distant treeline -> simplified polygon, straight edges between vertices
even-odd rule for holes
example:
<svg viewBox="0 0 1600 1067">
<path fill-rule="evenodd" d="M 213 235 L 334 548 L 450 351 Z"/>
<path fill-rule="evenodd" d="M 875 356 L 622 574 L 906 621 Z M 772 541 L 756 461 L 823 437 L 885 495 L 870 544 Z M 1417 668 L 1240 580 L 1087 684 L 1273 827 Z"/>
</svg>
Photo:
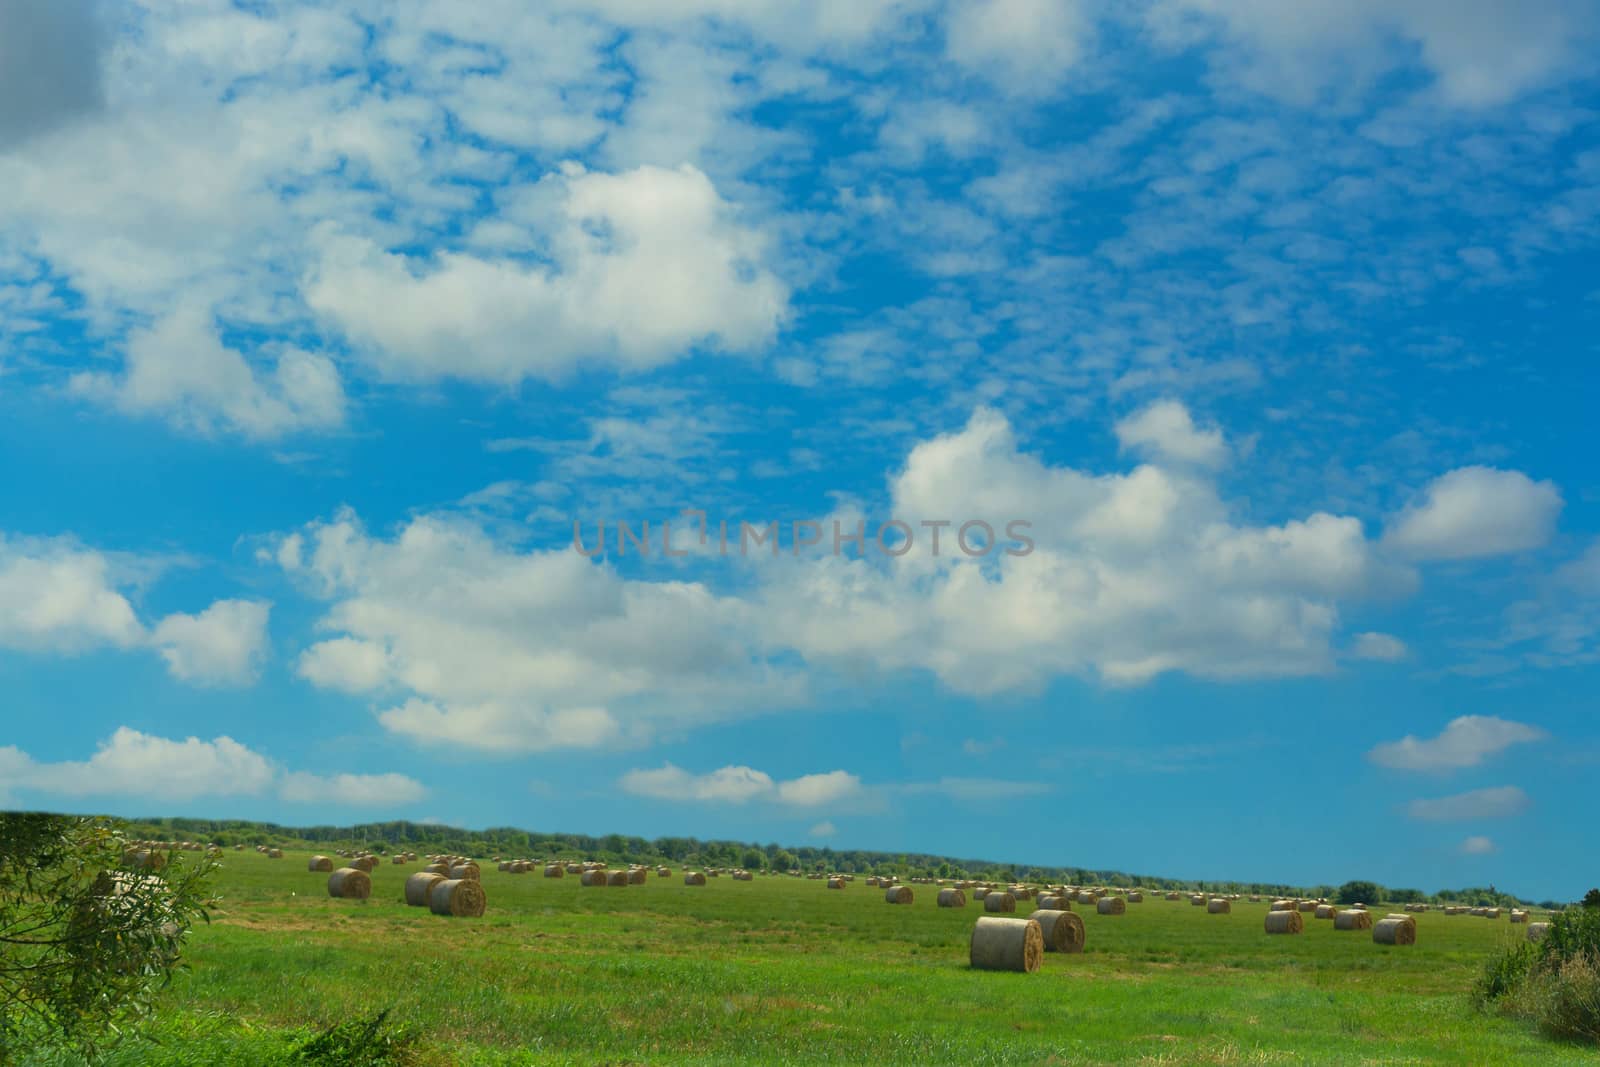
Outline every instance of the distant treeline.
<svg viewBox="0 0 1600 1067">
<path fill-rule="evenodd" d="M 706 840 L 690 837 L 665 837 L 652 840 L 618 834 L 601 836 L 495 828 L 476 831 L 401 820 L 343 826 L 288 827 L 255 821 L 164 818 L 118 821 L 130 835 L 141 838 L 198 840 L 225 846 L 262 844 L 293 848 L 363 848 L 379 855 L 395 849 L 470 855 L 594 860 L 609 863 L 664 863 L 785 871 L 797 869 L 861 874 L 1063 883 L 1253 894 L 1336 898 L 1342 887 L 1229 881 L 1194 881 L 1143 874 L 1072 867 L 1053 867 L 910 853 Z M 1527 902 L 1489 886 L 1427 893 L 1417 889 L 1374 887 L 1378 892 L 1366 898 L 1397 903 L 1417 902 L 1456 903 L 1509 907 Z M 1561 907 L 1557 902 L 1545 901 L 1541 907 Z"/>
</svg>

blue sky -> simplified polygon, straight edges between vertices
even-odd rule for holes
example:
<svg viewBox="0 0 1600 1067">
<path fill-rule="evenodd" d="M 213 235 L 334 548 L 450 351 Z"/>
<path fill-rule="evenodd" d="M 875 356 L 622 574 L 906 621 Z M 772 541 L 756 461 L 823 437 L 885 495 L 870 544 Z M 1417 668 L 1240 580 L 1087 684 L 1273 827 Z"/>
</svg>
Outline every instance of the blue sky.
<svg viewBox="0 0 1600 1067">
<path fill-rule="evenodd" d="M 1600 13 L 1569 3 L 948 0 L 170 4 L 0 4 L 0 804 L 325 823 L 387 818 L 915 850 L 1171 875 L 1312 883 L 1361 877 L 1423 889 L 1489 883 L 1534 897 L 1570 898 L 1589 888 L 1600 624 L 1600 487 L 1594 475 L 1600 212 Z M 652 528 L 652 553 L 616 552 L 616 523 Z M 608 527 L 603 558 L 573 550 L 573 525 Z M 779 550 L 738 548 L 742 527 L 777 525 Z"/>
</svg>

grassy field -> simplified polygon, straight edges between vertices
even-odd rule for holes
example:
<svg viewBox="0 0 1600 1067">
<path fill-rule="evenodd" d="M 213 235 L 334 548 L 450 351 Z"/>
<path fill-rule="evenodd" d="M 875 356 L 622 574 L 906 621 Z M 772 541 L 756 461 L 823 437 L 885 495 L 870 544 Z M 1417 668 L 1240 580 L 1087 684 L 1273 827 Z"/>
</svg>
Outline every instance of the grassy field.
<svg viewBox="0 0 1600 1067">
<path fill-rule="evenodd" d="M 1039 1063 L 1234 1064 L 1273 1063 L 1596 1063 L 1594 1050 L 1548 1043 L 1520 1024 L 1474 1011 L 1467 995 L 1483 958 L 1523 928 L 1470 916 L 1419 915 L 1418 945 L 1397 949 L 1309 918 L 1301 936 L 1267 936 L 1261 927 L 1267 904 L 1237 903 L 1231 916 L 1149 897 L 1117 918 L 1082 909 L 1088 939 L 1083 955 L 1050 955 L 1034 975 L 974 972 L 967 966 L 967 941 L 982 905 L 938 910 L 932 887 L 918 886 L 913 906 L 892 906 L 859 879 L 843 892 L 819 882 L 778 876 L 685 887 L 679 871 L 643 886 L 584 888 L 572 875 L 558 880 L 483 869 L 490 910 L 481 920 L 444 919 L 402 904 L 401 884 L 419 865 L 379 866 L 369 902 L 328 899 L 325 876 L 306 872 L 306 852 L 276 862 L 252 853 L 228 853 L 217 884 L 222 906 L 191 938 L 189 969 L 169 989 L 153 1040 L 123 1048 L 115 1063 L 280 1063 L 294 1040 L 324 1026 L 391 1008 L 391 1020 L 417 1030 L 416 1062 L 433 1064 L 799 1062 L 961 1064 Z"/>
</svg>

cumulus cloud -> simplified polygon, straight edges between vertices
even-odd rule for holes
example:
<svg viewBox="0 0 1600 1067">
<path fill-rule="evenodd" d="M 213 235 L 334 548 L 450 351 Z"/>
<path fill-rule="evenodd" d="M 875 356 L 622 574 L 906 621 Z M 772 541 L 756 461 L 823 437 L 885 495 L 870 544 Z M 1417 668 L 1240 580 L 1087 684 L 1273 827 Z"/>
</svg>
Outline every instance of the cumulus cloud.
<svg viewBox="0 0 1600 1067">
<path fill-rule="evenodd" d="M 686 800 L 740 804 L 756 800 L 771 802 L 793 807 L 817 807 L 835 803 L 853 796 L 862 788 L 859 777 L 841 770 L 808 775 L 777 782 L 767 773 L 745 766 L 728 766 L 697 776 L 668 762 L 658 769 L 630 771 L 619 780 L 620 786 L 629 793 L 671 800 Z"/>
<path fill-rule="evenodd" d="M 52 0 L 46 4 L 24 0 L 0 1 L 0 151 L 26 138 L 43 133 L 101 108 L 104 102 L 100 66 L 105 37 L 90 0 Z"/>
<path fill-rule="evenodd" d="M 1481 789 L 1444 797 L 1413 800 L 1408 806 L 1407 811 L 1411 818 L 1428 821 L 1462 821 L 1479 819 L 1512 817 L 1524 813 L 1531 805 L 1531 801 L 1523 790 L 1513 785 Z"/>
<path fill-rule="evenodd" d="M 1114 428 L 1122 448 L 1148 453 L 1156 458 L 1211 467 L 1221 466 L 1228 458 L 1228 448 L 1220 430 L 1214 428 L 1203 430 L 1196 426 L 1187 408 L 1180 402 L 1168 400 L 1154 403 L 1119 421 Z"/>
<path fill-rule="evenodd" d="M 273 761 L 225 735 L 207 741 L 193 736 L 178 741 L 121 726 L 84 762 L 39 763 L 15 747 L 0 748 L 0 779 L 8 790 L 62 796 L 121 796 L 166 801 L 184 801 L 202 797 L 259 797 L 274 792 L 291 803 L 357 807 L 404 805 L 427 795 L 421 784 L 402 774 L 340 774 L 329 777 L 286 771 Z"/>
<path fill-rule="evenodd" d="M 205 685 L 243 685 L 253 681 L 266 648 L 270 603 L 222 599 L 198 615 L 177 613 L 162 619 L 153 630 L 151 639 L 165 661 L 171 674 L 180 680 Z"/>
<path fill-rule="evenodd" d="M 1541 547 L 1549 540 L 1563 506 L 1561 494 L 1551 481 L 1534 481 L 1520 472 L 1478 466 L 1455 469 L 1436 479 L 1426 487 L 1419 499 L 1392 521 L 1385 535 L 1385 544 L 1416 559 L 1452 560 L 1502 555 Z"/>
<path fill-rule="evenodd" d="M 1385 662 L 1395 662 L 1405 659 L 1409 654 L 1409 650 L 1404 642 L 1392 635 L 1375 632 L 1363 632 L 1355 634 L 1349 653 L 1352 658 Z"/>
<path fill-rule="evenodd" d="M 1422 739 L 1410 734 L 1397 741 L 1380 743 L 1368 752 L 1368 759 L 1381 766 L 1403 770 L 1432 771 L 1457 769 L 1475 766 L 1515 744 L 1542 741 L 1550 735 L 1544 730 L 1535 726 L 1490 716 L 1473 716 L 1454 718 L 1437 737 Z"/>
<path fill-rule="evenodd" d="M 773 336 L 787 309 L 787 288 L 764 264 L 766 240 L 758 230 L 740 221 L 703 173 L 688 165 L 673 169 L 645 165 L 621 174 L 593 173 L 572 164 L 540 185 L 510 194 L 509 216 L 520 211 L 548 243 L 547 265 L 530 266 L 508 255 L 496 258 L 465 252 L 440 253 L 429 263 L 412 262 L 360 237 L 327 235 L 319 264 L 306 283 L 307 303 L 365 351 L 382 373 L 406 381 L 448 377 L 507 384 L 527 377 L 560 378 L 583 362 L 602 362 L 627 370 L 643 370 L 680 358 L 699 345 L 733 351 L 756 349 Z"/>
<path fill-rule="evenodd" d="M 796 779 L 780 782 L 777 787 L 778 801 L 791 806 L 813 807 L 836 803 L 857 793 L 861 788 L 861 782 L 857 776 L 841 770 L 803 776 Z"/>
<path fill-rule="evenodd" d="M 945 29 L 947 55 L 959 64 L 1017 94 L 1048 94 L 1087 53 L 1094 37 L 1094 21 L 1081 0 L 954 0 L 948 11 Z"/>
<path fill-rule="evenodd" d="M 1471 856 L 1492 854 L 1497 850 L 1494 842 L 1491 838 L 1484 836 L 1469 836 L 1462 841 L 1459 850 L 1462 854 Z"/>
<path fill-rule="evenodd" d="M 804 690 L 798 672 L 770 663 L 754 636 L 752 607 L 736 598 L 720 597 L 699 583 L 623 579 L 610 565 L 592 562 L 569 548 L 525 552 L 502 546 L 475 522 L 443 515 L 418 517 L 387 539 L 370 535 L 354 515 L 344 514 L 285 539 L 268 554 L 329 605 L 320 627 L 330 635 L 300 655 L 299 674 L 318 686 L 377 697 L 393 693 L 401 699 L 379 712 L 385 728 L 421 743 L 508 754 L 639 741 L 662 723 L 688 725 L 790 706 Z"/>
<path fill-rule="evenodd" d="M 71 538 L 8 538 L 0 531 L 0 647 L 30 652 L 70 655 L 107 647 L 126 650 L 148 648 L 160 653 L 174 679 L 199 685 L 242 685 L 252 681 L 265 650 L 270 603 L 221 599 L 197 615 L 174 613 L 147 629 L 122 590 L 135 584 L 149 566 L 80 545 Z"/>
</svg>

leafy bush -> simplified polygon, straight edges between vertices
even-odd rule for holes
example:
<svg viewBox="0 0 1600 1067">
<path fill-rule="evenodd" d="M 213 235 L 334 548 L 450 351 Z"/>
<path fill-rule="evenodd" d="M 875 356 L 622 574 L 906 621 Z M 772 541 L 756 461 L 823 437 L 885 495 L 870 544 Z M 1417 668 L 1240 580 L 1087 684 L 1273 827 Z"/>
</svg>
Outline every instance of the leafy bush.
<svg viewBox="0 0 1600 1067">
<path fill-rule="evenodd" d="M 1600 957 L 1581 954 L 1565 961 L 1555 968 L 1542 968 L 1533 975 L 1522 998 L 1527 1011 L 1533 1015 L 1541 1031 L 1552 1037 L 1600 1044 Z"/>
<path fill-rule="evenodd" d="M 1481 1006 L 1498 1006 L 1501 1010 L 1533 1020 L 1542 1032 L 1556 1038 L 1600 1043 L 1600 908 L 1573 908 L 1554 917 L 1544 939 L 1536 944 L 1521 942 L 1488 961 L 1475 989 L 1475 998 Z"/>
<path fill-rule="evenodd" d="M 1581 903 L 1584 908 L 1596 909 L 1600 909 L 1600 888 L 1591 888 L 1585 895 Z"/>
<path fill-rule="evenodd" d="M 1542 962 L 1552 968 L 1581 956 L 1589 956 L 1600 961 L 1600 909 L 1584 907 L 1562 912 L 1553 918 L 1547 935 L 1539 945 Z"/>
<path fill-rule="evenodd" d="M 391 1009 L 387 1008 L 370 1017 L 354 1019 L 339 1023 L 297 1045 L 290 1056 L 291 1062 L 336 1065 L 340 1067 L 384 1067 L 409 1063 L 413 1059 L 416 1034 L 406 1027 L 384 1030 Z"/>
<path fill-rule="evenodd" d="M 1480 1006 L 1486 1006 L 1501 1001 L 1517 992 L 1524 982 L 1539 956 L 1536 945 L 1525 942 L 1521 942 L 1489 960 L 1479 978 L 1474 991 L 1475 999 Z"/>
<path fill-rule="evenodd" d="M 1365 880 L 1353 880 L 1345 883 L 1336 891 L 1334 898 L 1336 903 L 1342 904 L 1365 903 L 1376 903 L 1382 899 L 1383 889 L 1375 883 Z"/>
</svg>

